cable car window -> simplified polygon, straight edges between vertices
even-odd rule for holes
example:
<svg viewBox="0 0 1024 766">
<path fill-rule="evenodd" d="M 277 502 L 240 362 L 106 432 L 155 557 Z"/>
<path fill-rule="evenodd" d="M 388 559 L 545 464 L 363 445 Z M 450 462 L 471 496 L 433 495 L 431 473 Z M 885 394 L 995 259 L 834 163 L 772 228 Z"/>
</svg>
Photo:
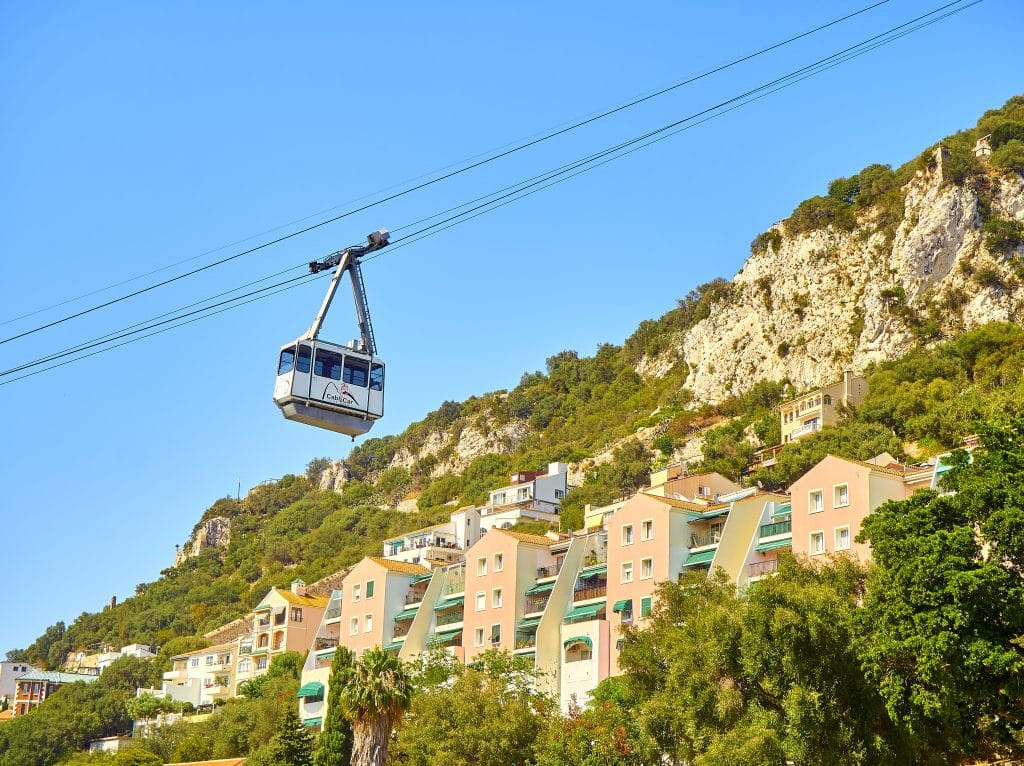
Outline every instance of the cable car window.
<svg viewBox="0 0 1024 766">
<path fill-rule="evenodd" d="M 298 372 L 305 373 L 310 373 L 310 362 L 311 350 L 309 345 L 300 345 L 297 359 L 295 367 Z"/>
<path fill-rule="evenodd" d="M 323 349 L 317 349 L 316 353 L 314 369 L 314 374 L 318 376 L 339 380 L 341 379 L 342 361 L 342 355 Z"/>
<path fill-rule="evenodd" d="M 370 375 L 370 390 L 383 391 L 384 379 L 384 366 L 379 364 L 373 364 Z"/>
<path fill-rule="evenodd" d="M 343 378 L 344 382 L 350 384 L 361 387 L 367 387 L 369 366 L 365 361 L 346 356 L 344 364 L 344 374 Z"/>
<path fill-rule="evenodd" d="M 289 348 L 281 351 L 279 366 L 278 375 L 282 375 L 292 371 L 294 364 L 295 352 L 295 348 Z"/>
</svg>

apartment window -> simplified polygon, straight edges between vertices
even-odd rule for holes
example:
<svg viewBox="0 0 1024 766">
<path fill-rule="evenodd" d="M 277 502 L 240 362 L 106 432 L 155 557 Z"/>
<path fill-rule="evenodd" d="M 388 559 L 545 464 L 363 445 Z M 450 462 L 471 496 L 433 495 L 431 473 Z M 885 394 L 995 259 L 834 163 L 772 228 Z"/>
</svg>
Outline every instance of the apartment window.
<svg viewBox="0 0 1024 766">
<path fill-rule="evenodd" d="M 556 499 L 561 499 L 565 497 L 565 491 L 560 489 L 555 489 L 554 491 L 554 495 Z"/>
<path fill-rule="evenodd" d="M 501 641 L 501 624 L 492 624 L 491 627 L 490 637 L 490 641 L 492 646 L 496 646 L 500 645 Z"/>
<path fill-rule="evenodd" d="M 850 526 L 836 527 L 834 531 L 835 551 L 849 550 L 851 542 Z"/>
<path fill-rule="evenodd" d="M 646 618 L 651 614 L 652 610 L 652 597 L 646 597 L 641 599 L 641 603 L 640 618 Z"/>
<path fill-rule="evenodd" d="M 496 553 L 494 556 L 494 572 L 499 572 L 503 571 L 503 553 Z"/>
<path fill-rule="evenodd" d="M 653 558 L 645 558 L 641 560 L 641 570 L 640 579 L 651 579 L 653 576 Z"/>
<path fill-rule="evenodd" d="M 256 666 L 257 670 L 266 670 L 268 666 L 268 657 L 261 657 L 257 659 L 257 664 Z"/>
<path fill-rule="evenodd" d="M 644 520 L 641 524 L 641 541 L 647 541 L 653 539 L 653 520 Z"/>
<path fill-rule="evenodd" d="M 474 646 L 478 647 L 482 647 L 484 643 L 484 627 L 477 627 L 474 632 Z"/>
<path fill-rule="evenodd" d="M 836 508 L 844 507 L 849 505 L 849 491 L 848 484 L 840 484 L 833 487 L 834 498 L 833 499 L 833 507 Z"/>
<path fill-rule="evenodd" d="M 359 625 L 359 617 L 352 617 L 350 621 L 350 635 L 355 635 L 358 633 Z"/>
<path fill-rule="evenodd" d="M 620 582 L 624 584 L 629 583 L 633 581 L 633 563 L 631 561 L 621 563 L 620 578 Z"/>
<path fill-rule="evenodd" d="M 197 657 L 191 659 L 191 667 L 198 667 L 199 663 L 199 658 Z M 266 645 L 265 642 L 264 645 Z"/>
<path fill-rule="evenodd" d="M 492 591 L 492 608 L 497 608 L 501 607 L 503 602 L 502 593 L 502 589 L 499 588 Z"/>
<path fill-rule="evenodd" d="M 477 559 L 477 568 L 476 568 L 478 576 L 483 576 L 487 574 L 487 561 L 486 557 L 481 557 Z"/>
<path fill-rule="evenodd" d="M 251 660 L 244 660 L 240 661 L 238 667 L 239 673 L 249 673 L 252 669 L 252 665 Z"/>
<path fill-rule="evenodd" d="M 372 632 L 373 628 L 373 614 L 366 614 L 364 618 L 364 632 L 368 633 Z"/>
<path fill-rule="evenodd" d="M 369 599 L 373 598 L 375 589 L 375 581 L 371 580 L 366 582 L 365 594 L 365 598 Z"/>
<path fill-rule="evenodd" d="M 520 488 L 517 493 L 517 501 L 521 501 L 529 499 L 529 490 L 526 488 Z"/>
<path fill-rule="evenodd" d="M 302 623 L 302 608 L 293 607 L 291 611 L 291 622 Z"/>
<path fill-rule="evenodd" d="M 357 584 L 353 586 L 353 602 L 359 602 L 361 598 L 361 585 Z"/>
<path fill-rule="evenodd" d="M 809 513 L 816 513 L 824 510 L 823 495 L 823 491 L 819 489 L 809 492 Z"/>
<path fill-rule="evenodd" d="M 822 531 L 810 532 L 809 543 L 809 553 L 812 555 L 823 554 L 825 551 L 824 532 Z"/>
<path fill-rule="evenodd" d="M 621 545 L 629 545 L 633 543 L 633 525 L 629 524 L 622 527 L 621 534 Z"/>
<path fill-rule="evenodd" d="M 483 611 L 486 607 L 486 596 L 485 592 L 481 591 L 476 593 L 475 602 L 475 610 L 479 612 L 479 611 Z"/>
</svg>

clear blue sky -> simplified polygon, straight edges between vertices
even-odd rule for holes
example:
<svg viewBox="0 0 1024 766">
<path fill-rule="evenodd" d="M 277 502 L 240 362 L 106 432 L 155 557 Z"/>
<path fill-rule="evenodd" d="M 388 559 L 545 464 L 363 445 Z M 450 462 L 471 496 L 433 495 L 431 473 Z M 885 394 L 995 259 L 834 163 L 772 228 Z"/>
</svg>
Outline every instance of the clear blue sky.
<svg viewBox="0 0 1024 766">
<path fill-rule="evenodd" d="M 628 99 L 817 25 L 863 3 L 733 2 L 716 3 L 561 3 L 381 5 L 344 3 L 0 3 L 0 321 L 255 234 Z M 957 17 L 639 153 L 367 265 L 366 277 L 380 350 L 389 363 L 387 416 L 373 434 L 396 433 L 443 401 L 510 386 L 560 349 L 590 353 L 600 341 L 621 342 L 642 319 L 662 314 L 699 282 L 736 273 L 754 236 L 835 178 L 874 162 L 899 164 L 1024 88 L 1020 50 L 1024 10 L 1016 0 L 988 0 Z M 312 457 L 347 455 L 348 439 L 284 421 L 270 400 L 277 348 L 307 328 L 323 294 L 320 283 L 0 389 L 3 546 L 8 609 L 0 625 L 0 649 L 26 645 L 48 625 L 132 593 L 136 584 L 156 577 L 212 500 L 303 467 Z M 77 321 L 0 346 L 3 369 L 353 243 L 378 226 L 395 227 L 691 113 L 933 8 L 929 2 L 896 0 L 852 22 L 509 159 Z M 353 336 L 352 308 L 344 293 L 323 334 L 341 340 Z M 0 327 L 3 337 L 87 302 Z"/>
</svg>

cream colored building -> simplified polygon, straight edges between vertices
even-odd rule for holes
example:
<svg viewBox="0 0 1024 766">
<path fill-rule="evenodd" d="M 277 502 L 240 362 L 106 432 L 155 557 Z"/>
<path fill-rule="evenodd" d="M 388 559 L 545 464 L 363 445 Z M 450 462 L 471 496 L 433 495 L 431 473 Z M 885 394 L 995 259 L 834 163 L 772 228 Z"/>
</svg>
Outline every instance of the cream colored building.
<svg viewBox="0 0 1024 766">
<path fill-rule="evenodd" d="M 867 394 L 867 381 L 862 377 L 857 377 L 850 371 L 846 371 L 842 381 L 827 387 L 819 388 L 795 398 L 780 405 L 781 421 L 781 444 L 786 444 L 803 438 L 819 431 L 825 426 L 836 424 L 845 409 L 859 405 Z"/>
</svg>

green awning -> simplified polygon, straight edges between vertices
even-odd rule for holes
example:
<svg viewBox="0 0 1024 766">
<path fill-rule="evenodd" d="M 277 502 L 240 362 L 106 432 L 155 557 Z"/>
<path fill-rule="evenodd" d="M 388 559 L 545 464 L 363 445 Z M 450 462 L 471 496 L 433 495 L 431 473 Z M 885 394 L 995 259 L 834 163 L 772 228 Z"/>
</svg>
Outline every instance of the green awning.
<svg viewBox="0 0 1024 766">
<path fill-rule="evenodd" d="M 584 568 L 580 571 L 579 578 L 582 579 L 588 579 L 602 575 L 607 575 L 607 564 L 602 564 Z"/>
<path fill-rule="evenodd" d="M 782 548 L 790 548 L 792 544 L 792 540 L 790 536 L 789 538 L 758 544 L 755 550 L 760 553 L 766 552 Z"/>
<path fill-rule="evenodd" d="M 607 603 L 603 600 L 600 602 L 574 608 L 567 613 L 564 619 L 569 621 L 573 620 L 592 619 L 605 609 Z"/>
<path fill-rule="evenodd" d="M 395 621 L 409 620 L 415 617 L 419 610 L 419 604 L 410 608 L 406 608 L 395 616 Z"/>
<path fill-rule="evenodd" d="M 521 619 L 517 624 L 517 630 L 525 630 L 535 628 L 541 622 L 541 617 L 534 617 L 530 618 Z"/>
<path fill-rule="evenodd" d="M 577 643 L 584 643 L 588 648 L 592 648 L 592 640 L 587 636 L 573 636 L 563 641 L 563 647 L 567 647 L 572 644 Z"/>
<path fill-rule="evenodd" d="M 716 550 L 709 550 L 696 553 L 690 556 L 684 563 L 684 567 L 690 567 L 708 564 L 713 560 Z"/>
<path fill-rule="evenodd" d="M 445 634 L 457 632 L 461 632 L 462 628 L 461 623 L 453 623 L 435 628 L 435 634 Z"/>
<path fill-rule="evenodd" d="M 410 585 L 415 585 L 421 582 L 429 580 L 432 578 L 433 572 L 429 572 L 420 574 L 413 577 L 410 581 Z"/>
<path fill-rule="evenodd" d="M 777 518 L 784 516 L 787 516 L 791 515 L 792 508 L 791 507 L 791 503 L 786 503 L 780 505 L 775 508 L 771 514 L 772 519 Z"/>
<path fill-rule="evenodd" d="M 428 646 L 433 647 L 444 645 L 460 637 L 462 633 L 461 627 L 458 631 L 436 635 L 428 642 Z"/>
<path fill-rule="evenodd" d="M 623 599 L 616 602 L 613 606 L 612 611 L 616 613 L 627 611 L 632 611 L 632 603 L 631 599 Z"/>
<path fill-rule="evenodd" d="M 448 599 L 441 602 L 434 606 L 434 610 L 438 612 L 446 610 L 454 607 L 461 606 L 464 602 L 464 596 L 459 596 L 454 598 Z"/>
<path fill-rule="evenodd" d="M 382 647 L 386 651 L 392 651 L 399 650 L 403 647 L 404 643 L 404 636 L 402 641 L 394 641 Z"/>
<path fill-rule="evenodd" d="M 534 595 L 550 591 L 554 588 L 555 580 L 535 585 L 525 591 L 525 595 Z"/>
<path fill-rule="evenodd" d="M 308 727 L 321 726 L 322 724 L 322 717 L 318 716 L 319 717 L 315 717 L 304 719 L 303 722 L 304 726 Z"/>
<path fill-rule="evenodd" d="M 322 697 L 324 693 L 324 684 L 319 682 L 314 681 L 304 684 L 299 690 L 297 696 L 299 698 L 313 698 Z"/>
</svg>

